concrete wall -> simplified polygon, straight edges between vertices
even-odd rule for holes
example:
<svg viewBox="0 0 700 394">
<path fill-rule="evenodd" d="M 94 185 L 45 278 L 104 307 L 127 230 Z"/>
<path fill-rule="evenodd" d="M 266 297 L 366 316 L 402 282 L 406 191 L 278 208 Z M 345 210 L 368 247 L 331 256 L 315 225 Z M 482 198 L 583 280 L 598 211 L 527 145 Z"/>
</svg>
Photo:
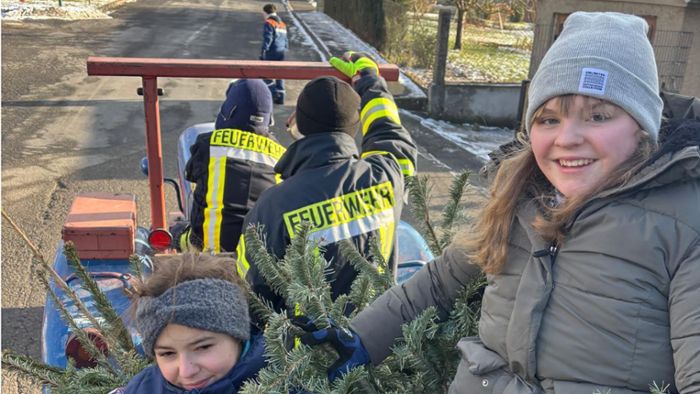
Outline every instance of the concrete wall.
<svg viewBox="0 0 700 394">
<path fill-rule="evenodd" d="M 450 121 L 462 123 L 467 122 L 483 125 L 513 128 L 517 124 L 517 119 L 520 89 L 520 84 L 446 84 L 443 89 L 444 105 L 441 113 L 435 114 L 441 118 Z M 435 95 L 440 93 L 440 89 L 432 87 L 430 101 L 437 99 Z"/>
<path fill-rule="evenodd" d="M 682 84 L 679 93 L 694 96 L 700 96 L 700 6 L 689 4 L 684 0 L 619 0 L 615 1 L 599 0 L 539 0 L 537 4 L 537 16 L 529 76 L 532 77 L 547 49 L 551 44 L 553 38 L 554 20 L 554 13 L 570 13 L 576 11 L 613 11 L 641 15 L 647 15 L 656 16 L 656 31 L 668 31 L 672 32 L 681 31 L 689 32 L 693 34 L 692 46 L 688 55 Z"/>
</svg>

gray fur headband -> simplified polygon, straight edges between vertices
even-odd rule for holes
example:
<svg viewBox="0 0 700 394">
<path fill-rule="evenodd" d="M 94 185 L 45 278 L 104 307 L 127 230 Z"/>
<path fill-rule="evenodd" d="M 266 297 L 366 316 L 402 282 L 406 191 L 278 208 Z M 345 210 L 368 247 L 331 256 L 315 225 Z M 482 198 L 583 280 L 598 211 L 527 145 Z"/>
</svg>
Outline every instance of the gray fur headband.
<svg viewBox="0 0 700 394">
<path fill-rule="evenodd" d="M 142 345 L 146 355 L 153 357 L 154 353 L 153 347 L 157 338 L 165 327 L 171 323 L 177 324 L 192 328 L 227 334 L 238 340 L 245 341 L 250 337 L 248 303 L 240 287 L 228 281 L 207 278 L 183 282 L 167 290 L 158 297 L 143 297 L 138 300 L 135 322 L 136 327 L 142 338 Z"/>
</svg>

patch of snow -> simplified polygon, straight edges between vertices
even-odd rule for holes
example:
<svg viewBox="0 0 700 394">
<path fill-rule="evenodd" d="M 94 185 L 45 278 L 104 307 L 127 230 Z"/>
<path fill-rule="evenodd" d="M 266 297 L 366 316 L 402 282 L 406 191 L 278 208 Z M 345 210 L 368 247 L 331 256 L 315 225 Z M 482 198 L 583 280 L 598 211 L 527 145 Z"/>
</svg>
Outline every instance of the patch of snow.
<svg viewBox="0 0 700 394">
<path fill-rule="evenodd" d="M 21 2 L 15 1 L 3 2 L 0 11 L 3 20 L 28 20 L 51 19 L 71 20 L 86 19 L 107 19 L 111 18 L 107 13 L 98 9 L 103 5 L 111 3 L 112 1 L 93 0 L 88 3 L 83 2 L 63 1 L 60 7 L 58 1 L 36 1 L 32 0 L 31 2 Z"/>
<path fill-rule="evenodd" d="M 514 135 L 514 130 L 505 128 L 472 125 L 467 123 L 459 125 L 445 121 L 427 118 L 406 110 L 399 109 L 401 116 L 409 117 L 419 121 L 422 126 L 430 130 L 445 139 L 454 143 L 461 148 L 477 157 L 485 163 L 489 160 L 488 153 L 496 150 L 499 146 L 512 140 Z"/>
</svg>

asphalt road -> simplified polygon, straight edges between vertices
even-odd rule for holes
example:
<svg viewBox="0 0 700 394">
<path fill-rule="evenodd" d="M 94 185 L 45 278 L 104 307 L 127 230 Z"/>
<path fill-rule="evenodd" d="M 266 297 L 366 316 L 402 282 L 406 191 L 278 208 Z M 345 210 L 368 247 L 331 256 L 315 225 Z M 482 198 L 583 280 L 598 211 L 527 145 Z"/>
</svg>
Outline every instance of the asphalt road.
<svg viewBox="0 0 700 394">
<path fill-rule="evenodd" d="M 136 92 L 141 79 L 122 77 L 87 77 L 86 60 L 89 55 L 106 56 L 216 59 L 257 59 L 261 40 L 261 9 L 265 1 L 243 0 L 140 0 L 125 5 L 112 14 L 113 19 L 68 21 L 42 20 L 2 23 L 2 207 L 20 225 L 46 258 L 51 262 L 60 237 L 62 224 L 76 193 L 87 191 L 129 192 L 138 195 L 140 224 L 147 225 L 149 214 L 147 181 L 139 170 L 139 159 L 145 155 L 143 102 Z M 44 291 L 31 274 L 31 255 L 23 240 L 2 220 L 2 346 L 39 358 Z M 176 136 L 189 125 L 213 120 L 229 81 L 217 79 L 158 79 L 166 94 L 161 99 L 161 122 L 166 174 L 175 175 Z M 418 169 L 436 179 L 434 209 L 438 211 L 447 195 L 446 181 L 450 170 L 458 170 L 474 159 L 462 155 L 416 126 L 415 134 L 425 141 Z M 275 107 L 277 124 L 274 128 L 285 145 L 291 141 L 280 131 L 304 82 L 288 81 L 288 105 Z M 290 60 L 320 60 L 311 48 L 302 45 L 296 26 L 290 26 L 291 44 Z M 2 393 L 39 393 L 37 386 L 3 373 Z M 171 204 L 174 196 L 168 190 L 168 199 Z M 447 167 L 440 162 L 453 163 Z"/>
</svg>

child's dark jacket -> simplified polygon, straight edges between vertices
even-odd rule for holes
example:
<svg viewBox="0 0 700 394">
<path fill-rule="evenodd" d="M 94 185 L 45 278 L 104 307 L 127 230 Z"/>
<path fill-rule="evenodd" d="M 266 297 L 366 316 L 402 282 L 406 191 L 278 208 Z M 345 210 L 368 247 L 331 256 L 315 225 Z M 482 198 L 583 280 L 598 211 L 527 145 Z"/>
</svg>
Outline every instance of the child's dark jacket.
<svg viewBox="0 0 700 394">
<path fill-rule="evenodd" d="M 231 394 L 238 393 L 244 382 L 255 377 L 266 364 L 264 356 L 265 344 L 261 333 L 250 338 L 248 349 L 238 362 L 225 377 L 202 389 L 197 389 L 189 391 L 175 386 L 167 382 L 156 365 L 150 366 L 134 377 L 124 389 L 118 389 L 112 392 L 118 394 Z"/>
</svg>

